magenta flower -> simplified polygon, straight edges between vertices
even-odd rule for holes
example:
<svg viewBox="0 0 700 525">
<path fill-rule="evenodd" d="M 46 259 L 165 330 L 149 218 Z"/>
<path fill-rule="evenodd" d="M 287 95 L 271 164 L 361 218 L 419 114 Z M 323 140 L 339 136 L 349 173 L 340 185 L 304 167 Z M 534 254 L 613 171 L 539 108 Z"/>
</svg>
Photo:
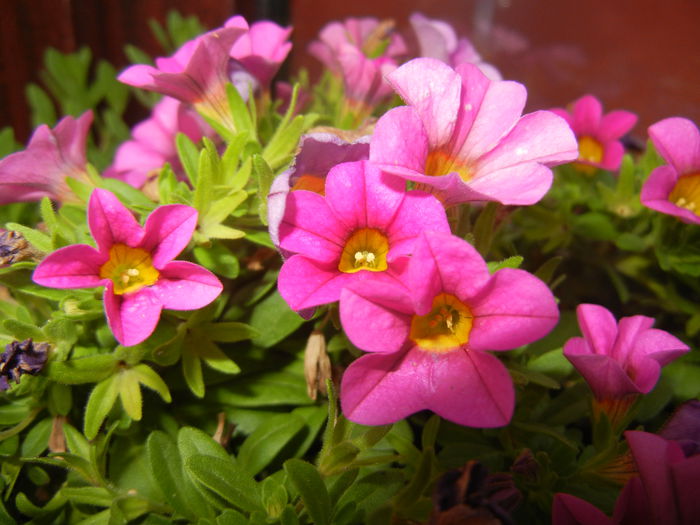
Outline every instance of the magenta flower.
<svg viewBox="0 0 700 525">
<path fill-rule="evenodd" d="M 417 191 L 406 191 L 402 180 L 386 177 L 375 167 L 365 161 L 338 164 L 328 174 L 325 185 L 325 197 L 310 191 L 294 191 L 288 194 L 284 217 L 279 227 L 280 249 L 296 254 L 285 261 L 279 274 L 278 287 L 280 293 L 294 311 L 338 301 L 342 288 L 353 282 L 373 276 L 379 283 L 392 283 L 405 267 L 405 256 L 411 254 L 416 237 L 425 228 L 449 233 L 446 215 L 439 202 L 430 195 Z"/>
<path fill-rule="evenodd" d="M 183 133 L 196 143 L 204 136 L 211 136 L 213 131 L 198 115 L 178 100 L 166 96 L 153 109 L 150 117 L 133 128 L 132 139 L 123 143 L 117 150 L 113 164 L 105 171 L 104 176 L 119 179 L 137 188 L 141 188 L 152 175 L 156 175 L 166 162 L 169 163 L 180 180 L 185 180 L 185 175 L 177 151 L 175 141 L 177 133 Z"/>
<path fill-rule="evenodd" d="M 644 205 L 659 212 L 678 217 L 682 222 L 700 224 L 700 132 L 695 124 L 690 120 L 678 117 L 665 119 L 650 126 L 648 132 L 654 146 L 668 164 L 654 169 L 644 184 L 641 193 L 641 200 Z"/>
<path fill-rule="evenodd" d="M 264 89 L 269 89 L 272 79 L 277 72 L 292 48 L 292 44 L 288 40 L 292 30 L 291 27 L 284 28 L 271 21 L 258 21 L 251 25 L 249 31 L 241 36 L 233 45 L 229 55 L 240 62 L 247 72 L 251 74 Z M 245 21 L 242 17 L 236 16 L 226 22 L 225 27 L 242 25 Z M 241 93 L 245 97 L 248 93 Z"/>
<path fill-rule="evenodd" d="M 45 195 L 54 200 L 61 202 L 78 200 L 65 182 L 66 177 L 70 177 L 85 183 L 89 183 L 86 171 L 86 142 L 93 115 L 91 111 L 87 111 L 77 118 L 66 116 L 52 129 L 45 125 L 39 126 L 33 134 L 26 149 L 9 155 L 0 161 L 0 204 L 41 200 Z"/>
<path fill-rule="evenodd" d="M 418 42 L 418 56 L 438 59 L 453 67 L 463 63 L 471 63 L 477 66 L 485 76 L 492 80 L 501 80 L 502 76 L 498 70 L 491 64 L 484 62 L 469 39 L 464 37 L 458 38 L 453 27 L 445 21 L 428 18 L 420 13 L 414 13 L 408 18 Z"/>
<path fill-rule="evenodd" d="M 579 498 L 566 494 L 556 494 L 553 502 L 552 523 L 556 525 L 634 525 L 642 523 L 652 525 L 692 525 L 700 523 L 700 455 L 686 458 L 678 444 L 653 434 L 637 431 L 627 431 L 625 435 L 640 474 L 629 480 L 618 497 L 612 518 L 608 517 L 593 505 Z"/>
<path fill-rule="evenodd" d="M 598 401 L 613 400 L 650 392 L 658 380 L 661 368 L 689 350 L 688 346 L 678 339 L 665 331 L 651 328 L 654 322 L 652 318 L 640 315 L 622 318 L 618 324 L 612 314 L 602 306 L 590 304 L 580 304 L 577 309 L 578 320 L 583 336 L 570 339 L 564 346 L 564 354 L 584 377 L 591 388 Z"/>
<path fill-rule="evenodd" d="M 576 135 L 579 146 L 579 154 L 576 164 L 579 169 L 587 173 L 594 173 L 596 168 L 612 171 L 617 171 L 620 166 L 624 152 L 624 147 L 619 139 L 633 128 L 637 121 L 637 116 L 633 113 L 622 110 L 616 110 L 603 115 L 601 102 L 592 95 L 585 95 L 572 103 L 570 111 L 560 108 L 550 110 L 559 115 L 567 121 Z"/>
<path fill-rule="evenodd" d="M 88 210 L 88 225 L 98 248 L 81 244 L 64 247 L 48 255 L 35 269 L 32 279 L 38 284 L 48 287 L 66 289 L 105 286 L 104 303 L 108 323 L 115 337 L 122 345 L 129 346 L 142 342 L 152 334 L 158 322 L 162 309 L 189 310 L 201 308 L 212 302 L 221 293 L 222 285 L 211 272 L 193 263 L 173 260 L 187 245 L 197 224 L 197 210 L 185 205 L 167 205 L 159 207 L 149 215 L 143 228 L 111 192 L 97 188 L 91 195 Z"/>
<path fill-rule="evenodd" d="M 549 189 L 552 179 L 551 166 L 574 160 L 578 151 L 576 139 L 568 125 L 562 118 L 548 111 L 538 111 L 520 117 L 527 96 L 523 85 L 509 81 L 491 81 L 472 64 L 461 64 L 454 70 L 439 60 L 420 57 L 405 64 L 389 75 L 388 80 L 409 105 L 392 109 L 379 119 L 370 144 L 370 159 L 386 171 L 432 188 L 446 206 L 471 201 L 493 201 L 514 205 L 524 205 L 536 203 Z"/>
<path fill-rule="evenodd" d="M 355 283 L 341 292 L 340 313 L 343 329 L 355 345 L 372 354 L 361 357 L 348 367 L 342 378 L 341 399 L 343 413 L 351 420 L 361 424 L 376 425 L 392 423 L 420 410 L 428 409 L 458 424 L 479 427 L 498 427 L 509 423 L 514 407 L 514 389 L 509 373 L 501 361 L 489 352 L 512 349 L 539 339 L 551 330 L 558 320 L 558 309 L 550 291 L 542 281 L 522 270 L 502 269 L 491 275 L 485 262 L 469 243 L 447 233 L 423 231 L 416 242 L 406 273 L 400 284 L 380 284 L 371 280 Z"/>
<path fill-rule="evenodd" d="M 226 95 L 226 86 L 232 79 L 231 63 L 230 52 L 235 42 L 248 31 L 248 25 L 242 17 L 233 17 L 226 28 L 220 28 L 200 36 L 186 43 L 172 57 L 156 58 L 156 67 L 145 65 L 134 65 L 123 71 L 117 79 L 122 82 L 133 86 L 160 93 L 194 105 L 196 109 L 204 115 L 232 126 Z"/>
<path fill-rule="evenodd" d="M 270 236 L 275 246 L 279 246 L 279 228 L 285 213 L 287 199 L 289 192 L 301 189 L 315 192 L 321 195 L 325 195 L 325 179 L 330 169 L 341 163 L 368 159 L 369 151 L 369 135 L 361 137 L 355 141 L 349 142 L 335 133 L 329 132 L 313 132 L 301 138 L 298 152 L 291 167 L 276 177 L 271 186 L 268 198 L 268 221 Z"/>
</svg>

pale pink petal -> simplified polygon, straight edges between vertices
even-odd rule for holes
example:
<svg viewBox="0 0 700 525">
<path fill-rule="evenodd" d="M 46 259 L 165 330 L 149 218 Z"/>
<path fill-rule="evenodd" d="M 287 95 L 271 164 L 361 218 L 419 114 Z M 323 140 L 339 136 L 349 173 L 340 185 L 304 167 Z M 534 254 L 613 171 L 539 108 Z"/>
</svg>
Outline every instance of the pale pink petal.
<svg viewBox="0 0 700 525">
<path fill-rule="evenodd" d="M 91 194 L 88 207 L 88 222 L 91 233 L 96 242 L 100 252 L 106 255 L 114 244 L 121 244 L 134 247 L 139 245 L 144 235 L 144 231 L 129 210 L 111 192 L 101 189 L 95 189 Z"/>
<path fill-rule="evenodd" d="M 284 217 L 279 227 L 280 244 L 281 248 L 290 252 L 303 254 L 318 262 L 328 262 L 333 261 L 337 264 L 349 232 L 348 226 L 343 224 L 329 208 L 324 197 L 313 192 L 298 190 L 290 193 L 287 198 Z"/>
<path fill-rule="evenodd" d="M 614 521 L 597 508 L 590 503 L 577 497 L 568 494 L 558 493 L 554 497 L 552 507 L 552 525 L 616 525 L 617 522 Z"/>
<path fill-rule="evenodd" d="M 572 110 L 573 119 L 572 123 L 572 127 L 579 136 L 587 135 L 588 136 L 594 136 L 600 125 L 602 114 L 602 106 L 599 100 L 595 97 L 591 95 L 585 95 L 577 100 L 574 104 Z"/>
<path fill-rule="evenodd" d="M 559 316 L 558 308 L 550 290 L 544 282 L 526 271 L 506 268 L 495 273 L 487 285 L 481 289 L 477 296 L 467 298 L 463 296 L 472 311 L 474 319 L 468 347 L 480 350 L 508 350 L 530 343 L 545 336 L 557 323 Z"/>
<path fill-rule="evenodd" d="M 629 132 L 634 126 L 638 119 L 637 115 L 628 111 L 622 110 L 615 110 L 606 114 L 602 117 L 597 135 L 598 139 L 604 142 L 617 139 Z"/>
<path fill-rule="evenodd" d="M 665 331 L 657 329 L 647 329 L 638 338 L 635 345 L 636 351 L 645 355 L 652 359 L 656 360 L 662 367 L 684 354 L 690 350 L 689 346 L 674 336 Z"/>
<path fill-rule="evenodd" d="M 609 351 L 609 355 L 618 361 L 623 362 L 627 361 L 632 354 L 639 351 L 636 343 L 639 335 L 650 328 L 654 324 L 654 319 L 646 316 L 637 315 L 620 319 L 618 326 L 618 334 L 615 343 Z M 646 355 L 645 351 L 642 355 Z"/>
<path fill-rule="evenodd" d="M 451 52 L 457 48 L 457 38 L 453 29 L 450 25 L 442 21 L 429 19 L 420 13 L 414 13 L 409 17 L 409 21 L 417 38 L 419 46 L 419 56 L 434 58 L 449 64 Z"/>
<path fill-rule="evenodd" d="M 92 246 L 77 244 L 62 248 L 46 256 L 36 268 L 31 278 L 38 284 L 48 287 L 65 289 L 76 288 L 85 288 L 103 286 L 106 281 L 99 276 L 101 266 L 107 261 L 107 256 L 99 253 Z"/>
<path fill-rule="evenodd" d="M 495 201 L 507 205 L 530 205 L 539 201 L 547 192 L 551 186 L 553 179 L 553 175 L 551 169 L 534 161 L 522 164 L 501 168 L 497 170 L 481 174 L 470 181 L 464 191 L 460 192 L 459 202 L 480 200 Z"/>
<path fill-rule="evenodd" d="M 393 166 L 410 169 L 417 174 L 424 174 L 428 150 L 428 136 L 417 112 L 410 107 L 398 107 L 389 111 L 382 116 L 376 124 L 370 145 L 370 160 L 384 169 Z"/>
<path fill-rule="evenodd" d="M 665 119 L 650 126 L 648 130 L 649 135 L 656 148 L 664 159 L 671 164 L 680 175 L 700 172 L 700 132 L 695 124 L 688 119 L 677 117 Z"/>
<path fill-rule="evenodd" d="M 113 291 L 113 285 L 112 281 L 107 281 L 103 297 L 108 324 L 117 341 L 124 346 L 131 346 L 141 343 L 153 333 L 159 321 L 162 306 L 156 295 L 147 287 L 126 295 L 116 295 Z"/>
<path fill-rule="evenodd" d="M 469 243 L 455 236 L 449 234 L 423 231 L 417 239 L 408 273 L 407 283 L 415 302 L 415 310 L 418 315 L 426 315 L 431 309 L 434 298 L 442 292 L 454 295 L 461 300 L 473 297 L 486 285 L 490 278 L 489 271 L 483 259 Z"/>
<path fill-rule="evenodd" d="M 411 318 L 413 313 L 413 306 L 407 289 L 399 284 L 394 285 L 384 284 L 380 287 L 377 282 L 370 278 L 361 283 L 356 283 L 344 289 L 340 295 L 340 316 L 343 328 L 349 339 L 358 347 L 367 352 L 390 353 L 399 350 L 409 335 Z"/>
<path fill-rule="evenodd" d="M 616 319 L 610 311 L 600 305 L 590 304 L 580 304 L 577 308 L 577 319 L 583 335 L 586 340 L 591 346 L 591 351 L 596 354 L 605 355 L 609 354 L 617 338 L 618 330 Z"/>
<path fill-rule="evenodd" d="M 151 291 L 158 299 L 164 308 L 175 310 L 193 310 L 201 308 L 209 304 L 219 296 L 222 290 L 223 286 L 217 277 L 212 273 L 199 265 L 185 261 L 171 261 L 160 270 L 160 275 L 158 281 L 150 287 Z"/>
<path fill-rule="evenodd" d="M 149 215 L 144 226 L 145 233 L 139 247 L 151 253 L 153 266 L 160 270 L 169 262 L 179 255 L 189 242 L 197 225 L 198 213 L 196 209 L 186 205 L 173 204 L 160 206 Z"/>
<path fill-rule="evenodd" d="M 406 193 L 404 199 L 386 230 L 390 240 L 390 248 L 388 257 L 390 261 L 399 256 L 412 254 L 417 237 L 423 230 L 450 234 L 450 228 L 443 205 L 433 196 L 419 191 L 413 190 Z"/>
<path fill-rule="evenodd" d="M 369 227 L 385 231 L 391 223 L 406 194 L 405 183 L 402 179 L 385 175 L 376 167 L 367 161 L 359 161 L 340 164 L 331 169 L 326 179 L 325 191 L 327 204 L 333 213 L 347 226 L 349 231 Z"/>
<path fill-rule="evenodd" d="M 490 172 L 507 167 L 534 162 L 542 163 L 550 166 L 574 160 L 578 157 L 578 143 L 571 129 L 565 120 L 548 111 L 537 111 L 523 116 L 498 146 L 478 160 L 478 171 Z"/>
<path fill-rule="evenodd" d="M 439 60 L 428 58 L 417 58 L 406 63 L 389 75 L 388 80 L 400 96 L 416 110 L 425 127 L 431 148 L 435 148 L 446 144 L 450 139 L 454 130 L 456 118 L 459 111 L 460 95 L 462 84 L 460 76 L 450 67 Z"/>
<path fill-rule="evenodd" d="M 84 169 L 86 162 L 86 142 L 89 129 L 93 121 L 93 114 L 92 110 L 88 110 L 77 118 L 69 117 L 65 117 L 59 121 L 54 130 L 55 138 L 63 160 L 69 164 Z"/>
</svg>

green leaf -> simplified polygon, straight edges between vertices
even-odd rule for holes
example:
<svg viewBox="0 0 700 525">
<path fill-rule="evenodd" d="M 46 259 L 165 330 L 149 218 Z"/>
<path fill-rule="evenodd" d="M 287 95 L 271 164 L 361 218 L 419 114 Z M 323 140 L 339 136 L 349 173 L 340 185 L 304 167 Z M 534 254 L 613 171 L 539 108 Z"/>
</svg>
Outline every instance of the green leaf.
<svg viewBox="0 0 700 525">
<path fill-rule="evenodd" d="M 270 188 L 274 178 L 274 174 L 262 155 L 253 155 L 253 170 L 257 180 L 259 207 L 258 211 L 261 222 L 265 225 L 267 225 L 267 197 L 270 191 Z"/>
<path fill-rule="evenodd" d="M 268 348 L 273 346 L 284 339 L 298 328 L 304 323 L 304 319 L 291 309 L 277 291 L 275 291 L 255 306 L 250 319 L 250 325 L 260 333 L 260 336 L 253 339 L 253 343 L 264 348 Z"/>
<path fill-rule="evenodd" d="M 182 462 L 176 446 L 172 439 L 165 433 L 157 431 L 150 434 L 146 442 L 146 452 L 153 481 L 160 489 L 168 503 L 181 515 L 193 517 L 192 511 L 187 503 L 187 498 L 184 492 L 185 483 Z"/>
<path fill-rule="evenodd" d="M 142 363 L 133 367 L 130 371 L 133 376 L 142 384 L 152 390 L 158 393 L 165 402 L 170 403 L 171 401 L 171 396 L 167 385 L 159 375 L 151 368 L 147 365 Z"/>
<path fill-rule="evenodd" d="M 34 325 L 13 319 L 6 319 L 2 324 L 4 329 L 18 341 L 23 341 L 27 339 L 31 339 L 36 342 L 44 341 L 46 338 L 42 330 L 38 327 Z"/>
<path fill-rule="evenodd" d="M 45 91 L 35 84 L 30 82 L 25 90 L 28 103 L 31 109 L 32 121 L 32 125 L 36 127 L 42 124 L 53 126 L 56 121 L 56 111 L 53 103 Z"/>
<path fill-rule="evenodd" d="M 219 323 L 209 323 L 201 328 L 210 340 L 221 342 L 236 342 L 257 337 L 261 334 L 258 330 L 247 324 L 239 322 L 221 322 Z"/>
<path fill-rule="evenodd" d="M 253 140 L 256 140 L 256 127 L 254 123 L 248 107 L 236 88 L 231 84 L 226 85 L 226 91 L 228 102 L 236 133 L 246 132 Z"/>
<path fill-rule="evenodd" d="M 117 387 L 123 408 L 129 417 L 136 421 L 141 420 L 142 414 L 142 408 L 143 402 L 140 385 L 137 377 L 132 373 L 130 369 L 123 369 L 117 375 Z"/>
<path fill-rule="evenodd" d="M 15 230 L 22 234 L 27 241 L 38 250 L 48 253 L 53 251 L 53 244 L 51 238 L 47 235 L 39 231 L 14 222 L 8 222 L 5 227 L 9 230 Z"/>
<path fill-rule="evenodd" d="M 304 428 L 305 423 L 302 418 L 293 414 L 285 414 L 271 417 L 256 429 L 241 445 L 238 455 L 238 465 L 251 475 L 256 475 L 276 457 L 284 447 L 288 443 Z"/>
<path fill-rule="evenodd" d="M 92 505 L 102 507 L 109 507 L 112 503 L 114 499 L 114 494 L 107 489 L 102 487 L 92 487 L 86 486 L 84 487 L 64 487 L 60 490 L 63 496 L 75 504 L 79 504 Z"/>
<path fill-rule="evenodd" d="M 193 252 L 197 262 L 214 273 L 230 279 L 234 279 L 239 275 L 240 267 L 239 262 L 235 254 L 220 242 L 216 242 L 208 247 L 198 246 L 194 248 Z"/>
<path fill-rule="evenodd" d="M 258 485 L 250 476 L 230 460 L 225 460 L 206 455 L 193 455 L 185 461 L 185 468 L 198 485 L 206 489 L 229 504 L 246 511 L 262 510 Z"/>
<path fill-rule="evenodd" d="M 201 430 L 193 427 L 183 427 L 178 431 L 177 442 L 178 448 L 184 462 L 190 457 L 196 455 L 206 455 L 225 460 L 231 459 L 223 447 L 210 436 Z"/>
<path fill-rule="evenodd" d="M 21 455 L 24 457 L 29 457 L 38 456 L 46 450 L 48 446 L 48 440 L 51 433 L 53 422 L 51 418 L 45 418 L 34 425 L 25 436 L 21 446 Z"/>
<path fill-rule="evenodd" d="M 112 376 L 98 383 L 92 391 L 86 405 L 84 420 L 84 431 L 88 439 L 94 439 L 96 436 L 102 423 L 110 411 L 116 400 L 119 394 L 116 376 Z"/>
<path fill-rule="evenodd" d="M 112 375 L 118 368 L 119 362 L 112 353 L 87 356 L 62 362 L 49 362 L 43 372 L 51 379 L 60 383 L 67 384 L 78 384 L 98 382 Z"/>
<path fill-rule="evenodd" d="M 68 449 L 71 453 L 84 459 L 90 462 L 91 456 L 91 447 L 87 440 L 76 428 L 69 424 L 64 422 L 62 428 Z"/>
<path fill-rule="evenodd" d="M 318 471 L 314 466 L 302 460 L 293 458 L 288 460 L 284 464 L 284 469 L 291 483 L 298 492 L 313 523 L 317 525 L 331 524 L 331 504 L 327 488 Z"/>
<path fill-rule="evenodd" d="M 288 405 L 309 405 L 314 403 L 307 395 L 304 376 L 284 370 L 279 372 L 268 372 L 250 375 L 240 378 L 223 388 L 211 389 L 211 399 L 217 402 L 238 407 L 254 407 Z"/>
<path fill-rule="evenodd" d="M 184 377 L 187 385 L 195 396 L 202 398 L 205 392 L 205 386 L 203 378 L 201 360 L 187 344 L 183 350 L 182 359 L 182 368 Z"/>
<path fill-rule="evenodd" d="M 486 257 L 490 249 L 495 232 L 495 223 L 496 215 L 501 207 L 499 203 L 489 202 L 482 210 L 477 219 L 474 228 L 475 247 L 482 257 Z"/>
<path fill-rule="evenodd" d="M 226 239 L 233 240 L 242 238 L 246 235 L 244 231 L 229 227 L 222 224 L 211 224 L 211 223 L 201 227 L 200 230 L 202 235 L 203 235 L 208 239 Z"/>
<path fill-rule="evenodd" d="M 512 256 L 498 262 L 491 262 L 487 263 L 488 267 L 490 273 L 494 273 L 499 270 L 505 268 L 510 268 L 515 269 L 519 268 L 523 261 L 523 257 L 518 255 Z"/>
<path fill-rule="evenodd" d="M 250 525 L 250 521 L 244 515 L 237 511 L 232 509 L 226 509 L 217 517 L 216 521 L 216 525 Z"/>
<path fill-rule="evenodd" d="M 239 366 L 232 360 L 214 343 L 203 335 L 195 351 L 196 351 L 199 357 L 204 360 L 207 365 L 213 369 L 225 374 L 238 374 L 240 370 Z"/>
</svg>

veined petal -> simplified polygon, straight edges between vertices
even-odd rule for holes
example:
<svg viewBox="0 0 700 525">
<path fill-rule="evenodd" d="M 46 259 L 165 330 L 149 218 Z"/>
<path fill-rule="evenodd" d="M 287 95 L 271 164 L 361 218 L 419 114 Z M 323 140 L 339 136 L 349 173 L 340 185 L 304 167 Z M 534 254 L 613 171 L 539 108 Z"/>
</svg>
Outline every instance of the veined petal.
<svg viewBox="0 0 700 525">
<path fill-rule="evenodd" d="M 405 194 L 404 198 L 387 229 L 387 233 L 390 240 L 390 249 L 388 258 L 389 262 L 399 256 L 411 255 L 418 235 L 424 230 L 449 234 L 450 228 L 443 205 L 433 196 L 421 191 L 411 190 Z"/>
<path fill-rule="evenodd" d="M 106 281 L 99 276 L 101 266 L 107 261 L 108 256 L 99 253 L 92 246 L 79 244 L 64 247 L 48 255 L 37 267 L 32 276 L 33 281 L 43 286 L 65 289 L 76 288 L 85 288 L 103 286 Z"/>
<path fill-rule="evenodd" d="M 403 286 L 384 283 L 379 286 L 378 282 L 372 279 L 354 284 L 341 291 L 340 298 L 340 317 L 344 330 L 348 337 L 356 346 L 368 352 L 389 353 L 399 350 L 408 337 L 413 309 L 410 297 L 407 290 Z"/>
<path fill-rule="evenodd" d="M 515 269 L 501 269 L 495 273 L 487 285 L 482 288 L 478 295 L 469 299 L 469 305 L 474 316 L 474 320 L 470 337 L 469 347 L 479 350 L 508 350 L 530 343 L 545 336 L 557 323 L 559 316 L 557 305 L 550 290 L 544 282 L 526 271 Z"/>
<path fill-rule="evenodd" d="M 133 247 L 138 246 L 143 238 L 144 231 L 129 210 L 110 192 L 99 188 L 92 191 L 88 207 L 88 222 L 91 233 L 96 242 L 100 252 L 106 255 L 113 244 L 122 244 Z"/>
<path fill-rule="evenodd" d="M 197 225 L 198 213 L 196 209 L 186 205 L 174 204 L 159 206 L 149 215 L 144 226 L 144 235 L 139 247 L 151 253 L 153 267 L 160 269 L 179 255 L 189 242 Z"/>
<path fill-rule="evenodd" d="M 157 326 L 160 317 L 162 306 L 157 297 L 148 286 L 132 293 L 123 295 L 116 295 L 113 291 L 113 285 L 112 281 L 107 281 L 104 293 L 104 304 L 108 323 L 112 332 L 119 343 L 125 346 L 131 346 L 141 343 L 151 335 Z"/>
<path fill-rule="evenodd" d="M 431 148 L 436 148 L 448 143 L 453 134 L 460 103 L 460 94 L 462 87 L 462 82 L 459 74 L 446 64 L 438 60 L 430 58 L 417 58 L 406 63 L 390 74 L 387 79 L 401 97 L 417 112 L 425 127 Z"/>
<path fill-rule="evenodd" d="M 665 160 L 671 164 L 680 175 L 700 171 L 700 132 L 693 122 L 687 119 L 678 117 L 673 117 L 665 119 L 650 126 L 648 130 L 649 135 L 656 148 Z"/>
<path fill-rule="evenodd" d="M 171 261 L 160 270 L 160 276 L 157 282 L 151 286 L 151 291 L 158 299 L 164 308 L 175 310 L 193 310 L 201 308 L 209 304 L 219 296 L 223 288 L 222 284 L 213 273 L 198 265 L 187 261 Z"/>
<path fill-rule="evenodd" d="M 428 151 L 428 135 L 418 114 L 412 107 L 398 107 L 389 111 L 382 116 L 377 123 L 370 144 L 370 160 L 382 167 L 395 166 L 411 169 L 418 174 L 424 173 Z"/>
<path fill-rule="evenodd" d="M 534 162 L 529 162 L 503 168 L 483 174 L 474 179 L 464 188 L 469 191 L 462 192 L 463 196 L 459 202 L 479 200 L 495 201 L 507 205 L 530 205 L 539 201 L 547 192 L 551 186 L 553 178 L 551 169 L 541 164 Z"/>
</svg>

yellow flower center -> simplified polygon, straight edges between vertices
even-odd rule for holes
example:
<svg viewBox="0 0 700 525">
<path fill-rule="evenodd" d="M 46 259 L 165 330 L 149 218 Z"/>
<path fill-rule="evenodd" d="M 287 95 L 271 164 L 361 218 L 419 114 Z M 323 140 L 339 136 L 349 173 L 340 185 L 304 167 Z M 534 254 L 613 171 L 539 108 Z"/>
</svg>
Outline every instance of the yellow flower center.
<svg viewBox="0 0 700 525">
<path fill-rule="evenodd" d="M 114 284 L 114 294 L 121 295 L 136 291 L 145 286 L 149 286 L 155 283 L 159 277 L 159 272 L 153 267 L 150 253 L 142 249 L 134 248 L 121 244 L 115 244 L 110 248 L 109 259 L 100 269 L 100 277 L 110 279 Z"/>
<path fill-rule="evenodd" d="M 669 196 L 669 201 L 678 206 L 687 209 L 700 217 L 700 172 L 698 173 L 693 173 L 681 176 L 676 183 Z"/>
<path fill-rule="evenodd" d="M 440 353 L 449 351 L 468 343 L 473 321 L 473 316 L 469 307 L 451 294 L 441 293 L 433 300 L 432 310 L 428 314 L 421 316 L 415 315 L 412 317 L 409 338 L 423 350 Z"/>
<path fill-rule="evenodd" d="M 603 147 L 597 140 L 589 136 L 583 136 L 578 139 L 579 153 L 578 160 L 580 161 L 598 164 L 602 161 L 604 152 Z M 580 163 L 576 163 L 576 167 L 581 171 L 588 174 L 594 173 L 597 169 L 596 167 L 588 164 Z"/>
<path fill-rule="evenodd" d="M 425 170 L 425 174 L 432 176 L 439 176 L 446 175 L 453 172 L 457 172 L 464 182 L 471 180 L 472 175 L 467 165 L 461 164 L 458 160 L 446 153 L 440 150 L 430 151 L 426 160 Z"/>
<path fill-rule="evenodd" d="M 350 236 L 346 242 L 337 268 L 342 272 L 347 273 L 353 273 L 363 270 L 379 272 L 387 270 L 387 264 L 386 257 L 389 250 L 389 245 L 387 237 L 379 230 L 368 228 L 364 228 L 356 231 Z"/>
<path fill-rule="evenodd" d="M 325 196 L 325 178 L 313 175 L 303 174 L 292 187 L 290 191 L 301 190 L 311 191 Z"/>
</svg>

